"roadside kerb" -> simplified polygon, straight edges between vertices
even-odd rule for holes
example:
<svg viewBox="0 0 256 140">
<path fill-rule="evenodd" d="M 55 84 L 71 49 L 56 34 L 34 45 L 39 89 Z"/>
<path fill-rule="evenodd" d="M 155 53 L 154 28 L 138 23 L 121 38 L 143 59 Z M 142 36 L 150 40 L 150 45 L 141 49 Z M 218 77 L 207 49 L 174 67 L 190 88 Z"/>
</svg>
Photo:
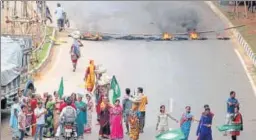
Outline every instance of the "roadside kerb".
<svg viewBox="0 0 256 140">
<path fill-rule="evenodd" d="M 32 74 L 36 72 L 40 72 L 44 66 L 46 66 L 49 61 L 49 59 L 52 53 L 52 49 L 54 44 L 54 42 L 52 39 L 50 42 L 49 48 L 47 52 L 47 55 L 46 56 L 38 66 L 30 71 L 29 70 L 29 74 Z M 54 29 L 53 28 L 52 37 L 55 37 L 56 33 L 56 30 Z M 43 42 L 45 42 L 44 40 Z"/>
<path fill-rule="evenodd" d="M 239 43 L 244 49 L 246 53 L 249 57 L 253 63 L 256 68 L 256 58 L 255 54 L 252 50 L 250 46 L 245 40 L 237 29 L 233 28 L 235 29 L 231 29 L 231 32 Z M 212 11 L 220 17 L 220 19 L 227 23 L 229 27 L 234 27 L 234 26 L 228 18 L 222 13 L 218 7 L 216 7 L 214 3 L 210 1 L 205 1 L 205 2 L 212 10 Z"/>
</svg>

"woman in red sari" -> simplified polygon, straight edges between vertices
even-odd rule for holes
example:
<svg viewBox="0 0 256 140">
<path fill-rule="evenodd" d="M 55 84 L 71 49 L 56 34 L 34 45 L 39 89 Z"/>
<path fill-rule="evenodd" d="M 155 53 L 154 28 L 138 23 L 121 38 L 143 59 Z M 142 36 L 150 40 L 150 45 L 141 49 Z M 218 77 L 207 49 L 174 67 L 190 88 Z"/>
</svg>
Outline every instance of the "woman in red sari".
<svg viewBox="0 0 256 140">
<path fill-rule="evenodd" d="M 242 125 L 243 121 L 242 123 L 242 116 L 240 112 L 239 111 L 239 107 L 235 107 L 235 115 L 233 120 L 233 124 Z M 231 136 L 232 140 L 237 140 L 237 136 L 241 135 L 240 134 L 240 131 L 231 131 L 230 134 L 231 132 Z M 241 129 L 242 131 L 242 128 Z"/>
<path fill-rule="evenodd" d="M 32 127 L 32 136 L 34 136 L 36 131 L 36 125 L 32 125 L 36 123 L 36 118 L 34 114 L 34 111 L 37 106 L 37 100 L 34 94 L 32 94 L 31 97 L 30 102 L 30 106 L 33 113 L 32 114 L 32 121 L 31 119 Z"/>
</svg>

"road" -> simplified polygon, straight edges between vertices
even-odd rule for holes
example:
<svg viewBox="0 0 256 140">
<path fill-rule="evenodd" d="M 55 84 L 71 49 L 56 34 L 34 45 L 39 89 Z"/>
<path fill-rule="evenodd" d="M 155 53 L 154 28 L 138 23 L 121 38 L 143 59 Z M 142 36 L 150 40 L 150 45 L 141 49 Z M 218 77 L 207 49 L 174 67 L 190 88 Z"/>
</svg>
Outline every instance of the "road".
<svg viewBox="0 0 256 140">
<path fill-rule="evenodd" d="M 244 117 L 244 130 L 239 138 L 246 140 L 253 140 L 256 130 L 255 126 L 256 122 L 251 121 L 256 118 L 256 113 L 249 109 L 256 105 L 256 98 L 242 65 L 234 50 L 234 44 L 230 41 L 207 40 L 203 41 L 150 42 L 142 41 L 117 41 L 93 42 L 83 41 L 82 56 L 78 64 L 77 72 L 72 72 L 72 66 L 70 61 L 69 50 L 73 39 L 66 37 L 62 37 L 61 40 L 66 40 L 69 42 L 55 47 L 55 52 L 54 59 L 41 79 L 36 82 L 38 93 L 42 93 L 46 91 L 51 92 L 58 89 L 60 78 L 64 77 L 65 94 L 69 95 L 72 92 L 80 90 L 79 85 L 83 84 L 83 77 L 89 59 L 93 59 L 98 64 L 102 64 L 107 68 L 109 76 L 115 74 L 123 92 L 126 87 L 133 89 L 139 86 L 144 87 L 145 93 L 148 97 L 149 101 L 147 108 L 145 133 L 140 136 L 140 140 L 154 140 L 155 133 L 156 117 L 159 110 L 159 106 L 163 104 L 168 105 L 168 99 L 173 98 L 173 104 L 172 115 L 179 119 L 184 111 L 185 106 L 190 105 L 192 108 L 192 112 L 199 120 L 204 104 L 209 104 L 215 115 L 213 123 L 213 134 L 214 140 L 229 140 L 216 130 L 215 126 L 223 123 L 225 119 L 226 105 L 225 103 L 231 90 L 235 90 L 238 98 L 241 104 L 241 111 Z M 196 20 L 198 30 L 220 29 L 225 27 L 224 23 L 202 2 L 111 2 L 61 2 L 67 11 L 72 21 L 77 21 L 74 26 L 81 28 L 106 32 L 139 33 L 162 33 L 164 29 L 172 31 L 180 31 L 185 30 L 176 23 L 181 23 L 179 18 L 180 14 L 190 21 L 191 17 Z M 97 139 L 98 126 L 94 126 L 92 135 L 86 135 L 85 139 Z M 195 131 L 198 123 L 193 123 L 191 133 L 190 140 L 196 140 Z M 170 127 L 175 128 L 180 127 L 170 120 Z M 7 120 L 1 124 L 7 132 Z M 165 15 L 168 16 L 169 21 L 160 17 Z M 49 5 L 56 5 L 56 2 L 49 2 Z M 76 6 L 76 10 L 70 10 Z M 177 12 L 182 9 L 185 12 Z M 171 25 L 167 25 L 170 21 Z"/>
</svg>

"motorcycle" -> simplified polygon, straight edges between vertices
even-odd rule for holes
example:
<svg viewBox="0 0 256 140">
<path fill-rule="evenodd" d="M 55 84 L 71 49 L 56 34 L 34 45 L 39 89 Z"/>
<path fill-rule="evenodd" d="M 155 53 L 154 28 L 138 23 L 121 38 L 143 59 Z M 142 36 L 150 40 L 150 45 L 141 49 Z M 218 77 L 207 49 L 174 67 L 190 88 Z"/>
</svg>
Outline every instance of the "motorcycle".
<svg viewBox="0 0 256 140">
<path fill-rule="evenodd" d="M 76 129 L 76 125 L 75 125 L 72 123 L 64 123 L 63 133 L 62 134 L 64 139 L 67 140 L 72 140 L 70 139 L 77 140 L 78 139 Z"/>
</svg>

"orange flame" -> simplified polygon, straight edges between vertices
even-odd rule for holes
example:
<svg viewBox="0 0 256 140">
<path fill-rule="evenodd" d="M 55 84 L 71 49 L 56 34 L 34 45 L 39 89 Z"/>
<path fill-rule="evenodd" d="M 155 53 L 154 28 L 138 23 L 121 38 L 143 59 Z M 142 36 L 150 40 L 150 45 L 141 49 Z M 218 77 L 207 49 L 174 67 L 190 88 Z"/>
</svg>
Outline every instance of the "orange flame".
<svg viewBox="0 0 256 140">
<path fill-rule="evenodd" d="M 102 38 L 99 33 L 96 33 L 95 38 L 98 40 L 102 40 Z"/>
<path fill-rule="evenodd" d="M 164 40 L 168 40 L 172 39 L 172 35 L 171 35 L 166 32 L 164 33 L 163 34 L 162 39 Z"/>
<path fill-rule="evenodd" d="M 84 37 L 93 37 L 91 33 L 88 32 L 84 34 Z"/>
<path fill-rule="evenodd" d="M 198 39 L 199 37 L 198 33 L 194 32 L 191 32 L 190 34 L 190 38 L 193 39 Z"/>
</svg>

